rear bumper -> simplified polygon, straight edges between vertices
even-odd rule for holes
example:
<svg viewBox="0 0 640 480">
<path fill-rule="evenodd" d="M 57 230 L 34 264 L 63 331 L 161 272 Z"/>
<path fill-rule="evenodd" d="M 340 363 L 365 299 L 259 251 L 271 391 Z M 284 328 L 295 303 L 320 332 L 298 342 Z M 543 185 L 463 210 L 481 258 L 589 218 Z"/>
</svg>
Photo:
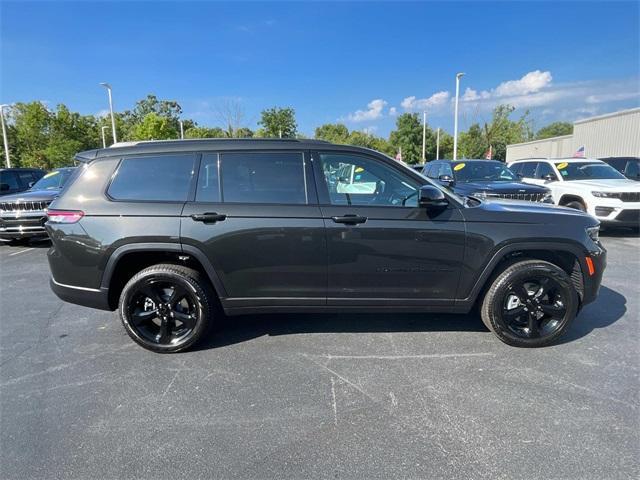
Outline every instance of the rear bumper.
<svg viewBox="0 0 640 480">
<path fill-rule="evenodd" d="M 94 289 L 57 283 L 52 276 L 49 283 L 52 290 L 61 300 L 67 302 L 92 308 L 111 311 L 108 299 L 108 289 Z"/>
</svg>

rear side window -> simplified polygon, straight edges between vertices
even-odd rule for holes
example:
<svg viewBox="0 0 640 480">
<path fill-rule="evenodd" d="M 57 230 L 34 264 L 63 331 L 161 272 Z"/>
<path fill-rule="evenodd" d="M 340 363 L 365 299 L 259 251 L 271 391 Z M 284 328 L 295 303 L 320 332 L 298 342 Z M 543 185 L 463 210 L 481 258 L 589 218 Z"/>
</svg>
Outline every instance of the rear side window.
<svg viewBox="0 0 640 480">
<path fill-rule="evenodd" d="M 222 196 L 224 202 L 247 203 L 306 204 L 307 200 L 307 189 L 305 173 L 304 158 L 301 152 L 244 152 L 240 153 L 221 153 L 221 172 Z"/>
<path fill-rule="evenodd" d="M 533 178 L 535 177 L 535 173 L 538 162 L 523 162 L 522 165 L 522 169 L 520 173 L 521 176 L 525 178 Z"/>
<path fill-rule="evenodd" d="M 184 155 L 162 155 L 138 157 L 131 157 L 123 159 L 108 190 L 109 196 L 117 200 L 178 202 L 187 201 L 191 179 L 193 174 L 195 155 L 191 154 Z"/>
<path fill-rule="evenodd" d="M 217 153 L 215 154 L 204 154 L 202 158 L 198 179 L 198 185 L 196 195 L 196 201 L 201 202 L 220 202 L 220 196 L 219 157 Z"/>
</svg>

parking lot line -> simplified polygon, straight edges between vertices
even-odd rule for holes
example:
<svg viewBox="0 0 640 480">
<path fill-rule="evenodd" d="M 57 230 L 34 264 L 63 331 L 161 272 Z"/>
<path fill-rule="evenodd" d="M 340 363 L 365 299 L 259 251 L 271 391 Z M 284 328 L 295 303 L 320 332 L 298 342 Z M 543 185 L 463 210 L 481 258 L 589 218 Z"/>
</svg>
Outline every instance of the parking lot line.
<svg viewBox="0 0 640 480">
<path fill-rule="evenodd" d="M 12 256 L 27 252 L 35 249 L 33 248 L 27 248 L 22 250 L 9 254 L 9 256 Z"/>
</svg>

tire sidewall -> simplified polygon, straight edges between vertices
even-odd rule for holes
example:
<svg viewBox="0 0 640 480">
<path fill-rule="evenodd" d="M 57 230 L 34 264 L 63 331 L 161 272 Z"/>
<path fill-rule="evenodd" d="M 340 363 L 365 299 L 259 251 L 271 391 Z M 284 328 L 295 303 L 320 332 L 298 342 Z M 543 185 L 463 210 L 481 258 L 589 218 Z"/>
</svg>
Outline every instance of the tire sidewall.
<svg viewBox="0 0 640 480">
<path fill-rule="evenodd" d="M 506 271 L 498 277 L 494 293 L 488 305 L 488 317 L 491 324 L 491 330 L 504 342 L 512 346 L 525 347 L 539 347 L 551 344 L 565 333 L 577 314 L 579 303 L 577 294 L 569 276 L 562 270 L 554 265 L 545 263 L 531 264 L 527 269 L 514 270 Z M 499 321 L 501 317 L 506 294 L 513 283 L 528 279 L 535 276 L 548 276 L 557 282 L 564 290 L 567 310 L 558 329 L 544 337 L 531 339 L 518 336 L 512 332 Z"/>
<path fill-rule="evenodd" d="M 180 351 L 188 348 L 196 342 L 206 330 L 210 314 L 209 301 L 205 293 L 199 286 L 195 280 L 175 272 L 163 270 L 152 270 L 144 270 L 132 278 L 125 286 L 120 297 L 119 310 L 122 323 L 129 336 L 137 343 L 145 348 L 156 352 L 167 353 Z M 177 283 L 184 287 L 195 296 L 198 319 L 194 328 L 185 339 L 176 345 L 161 345 L 151 342 L 139 335 L 129 322 L 129 303 L 139 286 L 147 283 L 151 279 L 156 279 L 160 281 L 169 281 Z"/>
</svg>

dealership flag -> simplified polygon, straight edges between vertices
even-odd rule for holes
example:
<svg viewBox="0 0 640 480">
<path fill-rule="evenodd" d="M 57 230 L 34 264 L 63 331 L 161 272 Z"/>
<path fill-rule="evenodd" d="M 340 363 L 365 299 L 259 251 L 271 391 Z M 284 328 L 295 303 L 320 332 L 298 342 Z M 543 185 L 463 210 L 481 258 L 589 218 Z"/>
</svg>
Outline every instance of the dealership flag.
<svg viewBox="0 0 640 480">
<path fill-rule="evenodd" d="M 574 153 L 573 157 L 576 158 L 584 158 L 585 156 L 585 149 L 584 145 L 580 147 L 579 147 L 577 151 Z"/>
<path fill-rule="evenodd" d="M 492 159 L 492 147 L 491 144 L 489 148 L 485 153 L 485 159 L 490 160 Z"/>
<path fill-rule="evenodd" d="M 402 161 L 402 151 L 400 146 L 397 154 L 395 158 L 398 161 Z"/>
</svg>

